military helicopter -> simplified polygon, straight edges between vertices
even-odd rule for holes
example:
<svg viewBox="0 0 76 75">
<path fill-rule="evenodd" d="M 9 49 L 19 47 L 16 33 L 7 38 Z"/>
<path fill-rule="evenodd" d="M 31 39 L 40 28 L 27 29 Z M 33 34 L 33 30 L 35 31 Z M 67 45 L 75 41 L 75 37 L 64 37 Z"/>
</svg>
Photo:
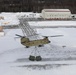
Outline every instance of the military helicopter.
<svg viewBox="0 0 76 75">
<path fill-rule="evenodd" d="M 27 38 L 27 37 L 16 34 L 16 36 L 21 37 L 20 40 L 21 40 L 21 44 L 25 46 L 27 47 L 25 48 L 28 48 L 32 46 L 38 47 L 36 46 L 41 47 L 42 47 L 46 44 L 48 44 L 52 42 L 50 41 L 49 41 L 48 37 L 62 37 L 64 35 L 59 35 L 47 36 L 41 36 L 45 38 L 41 39 L 35 40 L 29 40 L 29 38 Z M 35 61 L 41 61 L 42 60 L 41 56 L 35 56 L 37 57 L 30 55 L 29 58 L 29 60 L 33 61 L 37 60 Z"/>
<path fill-rule="evenodd" d="M 30 41 L 29 38 L 22 36 L 21 36 L 17 34 L 16 35 L 16 36 L 20 36 L 21 38 L 21 44 L 25 46 L 27 47 L 25 48 L 29 48 L 31 46 L 39 46 L 40 47 L 44 45 L 45 44 L 51 43 L 50 42 L 48 38 L 49 37 L 44 37 L 43 39 L 33 40 Z"/>
<path fill-rule="evenodd" d="M 30 46 L 34 46 L 36 50 L 36 53 L 39 46 L 40 47 L 41 47 L 46 44 L 49 44 L 50 42 L 48 38 L 49 37 L 46 37 L 40 38 L 38 34 L 34 31 L 32 27 L 31 28 L 28 22 L 28 21 L 25 20 L 27 19 L 20 19 L 19 18 L 20 22 L 19 26 L 22 31 L 24 35 L 25 36 L 22 36 L 17 34 L 15 35 L 21 37 L 20 42 L 21 40 L 21 44 L 25 46 L 27 48 L 32 47 Z M 36 54 L 35 56 L 31 55 L 29 56 L 29 60 L 33 61 L 37 60 L 35 61 L 41 61 L 42 59 L 43 58 L 39 55 L 37 56 Z"/>
<path fill-rule="evenodd" d="M 32 46 L 36 47 L 34 48 L 37 49 L 39 47 L 41 47 L 45 45 L 46 44 L 52 43 L 51 42 L 48 38 L 47 36 L 43 36 L 43 38 L 39 38 L 39 35 L 34 31 L 32 27 L 31 28 L 27 20 L 25 19 L 19 19 L 20 21 L 19 27 L 21 28 L 24 35 L 25 36 L 22 36 L 17 34 L 15 35 L 21 37 L 20 41 L 21 39 L 21 44 L 25 46 L 27 48 L 31 47 Z M 37 60 L 35 61 L 41 61 L 42 59 L 42 58 L 39 54 L 38 56 L 36 55 L 37 56 L 30 55 L 29 58 L 29 60 L 33 61 Z M 53 36 L 53 37 L 63 36 L 61 35 L 55 35 L 57 36 Z M 50 36 L 49 35 L 49 37 L 50 37 Z M 36 49 L 36 51 L 37 51 L 37 50 Z M 51 36 L 51 37 L 52 37 L 52 36 Z"/>
<path fill-rule="evenodd" d="M 35 46 L 41 47 L 45 44 L 51 43 L 50 42 L 48 38 L 49 37 L 44 37 L 43 39 L 33 40 L 30 41 L 28 37 L 27 39 L 27 37 L 16 34 L 16 36 L 17 36 L 21 37 L 20 41 L 21 39 L 21 44 L 25 46 L 27 47 L 25 48 L 28 48 L 32 46 L 34 46 L 37 47 Z M 35 56 L 30 55 L 29 60 L 34 61 L 34 60 L 38 61 L 42 60 L 41 56 L 36 56 L 36 59 Z"/>
</svg>

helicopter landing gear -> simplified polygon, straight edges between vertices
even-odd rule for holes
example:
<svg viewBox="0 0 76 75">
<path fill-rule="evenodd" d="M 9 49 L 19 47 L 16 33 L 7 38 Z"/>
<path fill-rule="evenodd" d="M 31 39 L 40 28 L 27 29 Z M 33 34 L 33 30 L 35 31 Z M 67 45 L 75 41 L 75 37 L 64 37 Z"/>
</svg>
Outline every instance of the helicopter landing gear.
<svg viewBox="0 0 76 75">
<path fill-rule="evenodd" d="M 43 47 L 43 45 L 39 45 L 38 47 Z"/>
<path fill-rule="evenodd" d="M 49 44 L 51 41 L 48 41 Z"/>
<path fill-rule="evenodd" d="M 35 56 L 37 57 L 33 56 L 30 55 L 29 58 L 30 61 L 36 61 L 34 60 L 39 61 L 41 61 L 42 60 L 41 56 Z"/>
<path fill-rule="evenodd" d="M 29 48 L 29 46 L 26 46 L 26 48 Z"/>
</svg>

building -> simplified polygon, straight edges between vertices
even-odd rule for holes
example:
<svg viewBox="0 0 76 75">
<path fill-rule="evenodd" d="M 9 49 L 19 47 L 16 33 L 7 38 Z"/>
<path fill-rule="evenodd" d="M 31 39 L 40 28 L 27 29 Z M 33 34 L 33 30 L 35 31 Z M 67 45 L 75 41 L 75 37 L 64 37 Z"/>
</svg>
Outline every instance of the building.
<svg viewBox="0 0 76 75">
<path fill-rule="evenodd" d="M 42 18 L 47 19 L 71 19 L 72 17 L 71 18 L 71 13 L 69 9 L 43 9 L 41 13 Z"/>
<path fill-rule="evenodd" d="M 3 28 L 4 27 L 0 26 L 0 36 L 4 36 L 4 33 Z"/>
<path fill-rule="evenodd" d="M 34 12 L 41 12 L 42 9 L 70 9 L 70 11 L 74 14 L 76 14 L 76 0 L 0 0 L 0 12 L 31 12 L 29 11 Z"/>
</svg>

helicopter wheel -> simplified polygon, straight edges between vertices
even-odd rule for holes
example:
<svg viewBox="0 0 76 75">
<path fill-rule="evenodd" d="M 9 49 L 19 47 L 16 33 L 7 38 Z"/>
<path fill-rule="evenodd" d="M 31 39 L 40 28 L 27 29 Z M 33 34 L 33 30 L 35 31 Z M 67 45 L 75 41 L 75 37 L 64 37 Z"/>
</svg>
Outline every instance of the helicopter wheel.
<svg viewBox="0 0 76 75">
<path fill-rule="evenodd" d="M 29 48 L 29 46 L 26 46 L 26 48 Z"/>
<path fill-rule="evenodd" d="M 51 41 L 48 41 L 49 44 Z"/>
<path fill-rule="evenodd" d="M 44 45 L 40 45 L 37 47 L 42 47 Z"/>
<path fill-rule="evenodd" d="M 30 54 L 29 59 L 31 61 L 35 61 L 35 56 L 31 56 Z"/>
<path fill-rule="evenodd" d="M 42 60 L 41 56 L 36 56 L 36 61 L 41 61 Z"/>
</svg>

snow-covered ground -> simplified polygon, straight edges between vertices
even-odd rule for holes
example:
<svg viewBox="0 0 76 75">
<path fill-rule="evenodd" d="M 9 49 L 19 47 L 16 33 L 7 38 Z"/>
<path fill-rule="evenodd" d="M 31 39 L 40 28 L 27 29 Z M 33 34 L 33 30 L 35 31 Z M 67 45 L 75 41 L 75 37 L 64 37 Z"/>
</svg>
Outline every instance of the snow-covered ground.
<svg viewBox="0 0 76 75">
<path fill-rule="evenodd" d="M 44 28 L 57 27 L 72 27 L 76 26 L 76 21 L 36 21 L 34 22 L 29 22 L 29 24 L 33 27 L 35 27 L 38 28 L 36 27 L 40 28 Z"/>
<path fill-rule="evenodd" d="M 0 37 L 0 75 L 76 75 L 76 70 L 75 72 L 76 66 L 76 33 L 75 35 L 76 31 L 76 28 L 41 28 L 37 28 L 36 30 L 39 35 L 42 36 L 52 36 L 61 35 L 63 36 L 55 37 L 49 37 L 49 39 L 51 42 L 51 43 L 46 45 L 43 47 L 37 48 L 39 52 L 39 53 L 42 57 L 44 59 L 40 62 L 36 62 L 36 61 L 34 62 L 30 61 L 27 59 L 31 53 L 35 48 L 34 47 L 26 48 L 22 45 L 21 46 L 20 39 L 21 38 L 14 38 L 18 36 L 15 36 L 15 34 L 23 35 L 22 31 L 20 30 L 22 29 L 4 29 L 5 35 L 6 36 Z M 9 18 L 12 20 L 16 20 L 15 21 L 15 24 L 19 23 L 18 22 L 18 18 L 17 20 L 18 14 L 19 16 L 19 13 L 14 13 L 10 14 L 9 12 L 10 16 L 6 15 L 7 16 L 10 17 L 12 15 L 12 18 L 13 19 Z M 12 22 L 14 22 L 14 21 L 10 21 L 12 25 Z M 13 16 L 14 14 L 17 15 L 17 16 Z M 76 22 L 74 21 L 75 22 L 71 22 L 71 24 Z M 4 16 L 5 18 L 5 15 L 3 15 Z M 59 23 L 61 23 L 60 21 Z"/>
<path fill-rule="evenodd" d="M 0 20 L 0 25 L 12 25 L 17 24 L 15 25 L 19 24 L 18 20 L 15 13 L 2 13 L 1 12 L 0 17 L 4 17 L 5 18 Z"/>
<path fill-rule="evenodd" d="M 35 19 L 40 18 L 40 13 L 26 12 L 28 13 L 21 12 L 23 13 L 2 13 L 1 12 L 0 17 L 3 17 L 5 19 L 1 19 L 0 22 L 0 26 L 3 25 L 3 26 L 12 25 L 18 25 L 19 23 L 18 17 L 19 18 L 37 18 Z M 35 21 L 29 22 L 30 26 L 38 28 L 39 26 L 39 28 L 42 27 L 42 28 L 49 27 L 47 28 L 52 27 L 76 27 L 76 21 L 70 21 L 72 20 L 64 21 L 57 21 L 51 20 L 53 21 Z"/>
<path fill-rule="evenodd" d="M 7 26 L 8 25 L 18 25 L 19 23 L 18 17 L 19 18 L 24 18 L 28 17 L 28 18 L 32 17 L 35 18 L 33 17 L 38 18 L 40 17 L 40 14 L 38 13 L 27 12 L 25 13 L 26 12 L 18 13 L 7 13 L 9 12 L 6 13 L 4 12 L 0 14 L 0 17 L 3 17 L 3 19 L 0 19 L 0 26 L 3 25 Z"/>
<path fill-rule="evenodd" d="M 21 45 L 19 40 L 21 39 L 19 38 L 13 38 L 17 36 L 14 35 L 17 34 L 23 35 L 21 30 L 19 29 L 10 29 L 10 30 L 8 29 L 4 30 L 6 34 L 5 35 L 4 37 L 0 37 L 0 74 L 5 75 L 26 75 L 24 74 L 29 75 L 51 75 L 49 74 L 56 75 L 67 75 L 65 74 L 69 75 L 73 75 L 71 74 L 75 75 L 76 74 L 75 70 L 76 68 L 75 63 L 76 63 L 75 59 L 73 60 L 66 61 L 65 59 L 72 57 L 76 57 L 76 52 L 76 48 L 75 43 L 76 45 L 76 39 L 75 41 L 76 34 L 72 34 L 76 32 L 76 29 L 74 28 L 53 28 L 49 29 L 45 28 L 47 29 L 37 29 L 37 32 L 41 35 L 53 36 L 56 35 L 62 35 L 64 36 L 56 37 L 49 37 L 50 41 L 51 39 L 51 44 L 47 45 L 46 44 L 43 48 L 39 48 L 40 52 L 40 54 L 43 58 L 43 61 L 41 62 L 31 62 L 27 59 L 31 53 L 31 51 L 35 48 L 33 47 L 32 47 L 28 49 Z M 58 58 L 63 58 L 59 60 L 58 61 L 56 60 Z M 35 66 L 37 65 L 39 64 L 39 66 Z M 50 57 L 51 59 L 51 60 L 49 59 Z M 54 59 L 55 57 L 56 59 Z M 49 65 L 50 64 L 52 65 Z"/>
</svg>

